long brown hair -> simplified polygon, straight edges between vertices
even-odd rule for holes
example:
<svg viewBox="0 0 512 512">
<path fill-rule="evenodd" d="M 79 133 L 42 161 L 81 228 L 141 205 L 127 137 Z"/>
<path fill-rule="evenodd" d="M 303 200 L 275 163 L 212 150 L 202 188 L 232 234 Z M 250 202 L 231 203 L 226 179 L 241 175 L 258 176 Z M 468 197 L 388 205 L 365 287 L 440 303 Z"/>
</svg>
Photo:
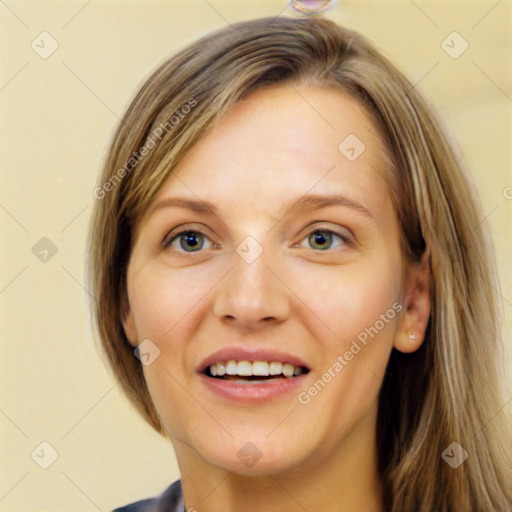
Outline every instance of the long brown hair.
<svg viewBox="0 0 512 512">
<path fill-rule="evenodd" d="M 302 84 L 342 89 L 365 106 L 388 150 L 389 185 L 402 233 L 402 251 L 405 259 L 418 261 L 427 247 L 430 251 L 432 312 L 422 348 L 409 355 L 393 349 L 380 393 L 377 432 L 379 469 L 384 487 L 386 511 L 512 511 L 512 496 L 509 431 L 502 416 L 497 414 L 504 403 L 499 390 L 503 350 L 493 288 L 495 281 L 494 261 L 481 222 L 482 212 L 461 164 L 428 105 L 411 83 L 361 35 L 319 16 L 308 18 L 266 18 L 238 23 L 205 36 L 166 61 L 149 77 L 135 96 L 112 139 L 98 183 L 88 239 L 87 278 L 92 296 L 91 315 L 105 356 L 128 398 L 151 426 L 164 436 L 165 432 L 149 394 L 139 362 L 125 336 L 121 321 L 127 303 L 126 270 L 139 224 L 156 193 L 188 151 L 242 98 L 251 92 L 273 84 Z M 441 455 L 454 441 L 468 452 L 468 459 L 454 470 Z"/>
</svg>

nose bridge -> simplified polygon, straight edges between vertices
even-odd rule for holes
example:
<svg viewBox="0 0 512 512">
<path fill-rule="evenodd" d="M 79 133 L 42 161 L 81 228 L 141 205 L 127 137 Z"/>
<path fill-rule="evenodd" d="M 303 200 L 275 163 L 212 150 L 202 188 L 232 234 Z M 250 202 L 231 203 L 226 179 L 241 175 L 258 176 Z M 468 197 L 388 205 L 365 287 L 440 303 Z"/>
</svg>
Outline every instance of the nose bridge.
<svg viewBox="0 0 512 512">
<path fill-rule="evenodd" d="M 256 327 L 264 321 L 282 321 L 288 313 L 289 305 L 289 298 L 284 285 L 275 275 L 279 263 L 276 251 L 265 249 L 253 236 L 247 236 L 237 247 L 232 259 L 232 269 L 221 282 L 214 304 L 214 313 L 221 319 L 228 318 L 250 327 Z"/>
</svg>

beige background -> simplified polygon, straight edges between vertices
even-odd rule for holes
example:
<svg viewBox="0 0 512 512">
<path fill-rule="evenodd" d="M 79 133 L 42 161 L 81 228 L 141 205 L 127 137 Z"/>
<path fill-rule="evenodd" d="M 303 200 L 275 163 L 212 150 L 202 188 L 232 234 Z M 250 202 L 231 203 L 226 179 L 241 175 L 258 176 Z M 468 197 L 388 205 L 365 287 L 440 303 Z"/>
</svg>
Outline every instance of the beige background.
<svg viewBox="0 0 512 512">
<path fill-rule="evenodd" d="M 25 2 L 7 0 L 0 3 L 1 41 L 0 101 L 2 111 L 0 217 L 2 249 L 0 282 L 1 328 L 1 379 L 0 424 L 1 434 L 0 507 L 1 511 L 103 511 L 159 492 L 179 477 L 172 447 L 138 418 L 100 361 L 91 336 L 83 286 L 84 249 L 87 224 L 94 199 L 92 192 L 107 140 L 138 85 L 156 65 L 179 48 L 215 28 L 240 20 L 269 15 L 299 15 L 284 1 L 227 1 L 213 0 L 142 2 L 85 1 Z M 511 252 L 512 198 L 511 151 L 512 54 L 510 1 L 483 2 L 386 2 L 338 1 L 325 16 L 365 34 L 412 79 L 438 109 L 470 167 L 494 236 L 501 280 L 506 338 L 510 353 L 512 300 Z M 455 60 L 441 48 L 441 42 L 455 30 L 470 44 L 468 50 Z M 40 33 L 47 30 L 60 47 L 45 60 L 30 47 L 33 40 L 43 52 Z M 42 237 L 48 237 L 59 251 L 44 264 L 31 251 Z M 58 452 L 58 459 L 46 470 L 31 459 L 50 461 L 50 449 L 37 447 L 45 440 Z M 504 403 L 503 411 L 511 411 L 511 401 Z M 50 49 L 50 39 L 45 39 L 44 48 Z"/>
</svg>

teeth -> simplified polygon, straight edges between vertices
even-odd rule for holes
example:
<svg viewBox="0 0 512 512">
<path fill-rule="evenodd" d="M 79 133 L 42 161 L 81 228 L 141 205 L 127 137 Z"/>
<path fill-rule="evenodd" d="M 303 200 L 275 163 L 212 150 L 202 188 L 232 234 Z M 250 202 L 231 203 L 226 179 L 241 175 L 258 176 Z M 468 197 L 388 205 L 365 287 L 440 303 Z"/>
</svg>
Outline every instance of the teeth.
<svg viewBox="0 0 512 512">
<path fill-rule="evenodd" d="M 210 366 L 209 371 L 212 376 L 237 375 L 246 377 L 255 376 L 277 376 L 282 374 L 287 378 L 300 375 L 304 372 L 302 368 L 288 363 L 284 364 L 280 362 L 272 362 L 260 361 L 250 362 L 245 360 L 239 361 L 231 360 L 226 363 L 222 362 Z"/>
<path fill-rule="evenodd" d="M 237 363 L 233 360 L 229 360 L 226 366 L 226 374 L 231 375 L 237 375 Z M 210 366 L 210 370 L 212 366 L 216 366 L 217 365 L 213 365 Z"/>
<path fill-rule="evenodd" d="M 269 374 L 269 365 L 267 362 L 263 361 L 257 361 L 252 363 L 252 375 L 259 376 L 268 376 Z"/>
<path fill-rule="evenodd" d="M 237 367 L 237 374 L 240 376 L 252 376 L 253 371 L 251 362 L 245 361 L 239 361 Z"/>
<path fill-rule="evenodd" d="M 269 367 L 269 371 L 270 375 L 280 375 L 282 372 L 282 363 L 278 362 L 271 362 L 270 366 Z"/>
<path fill-rule="evenodd" d="M 292 377 L 294 372 L 294 366 L 290 364 L 284 364 L 282 370 L 283 375 L 286 377 Z"/>
</svg>

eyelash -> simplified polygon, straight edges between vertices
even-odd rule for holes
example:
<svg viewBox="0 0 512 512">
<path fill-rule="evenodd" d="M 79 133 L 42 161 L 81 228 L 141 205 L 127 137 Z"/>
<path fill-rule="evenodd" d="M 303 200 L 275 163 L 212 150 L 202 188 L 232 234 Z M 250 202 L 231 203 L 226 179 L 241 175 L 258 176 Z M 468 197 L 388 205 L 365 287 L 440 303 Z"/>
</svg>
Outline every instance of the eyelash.
<svg viewBox="0 0 512 512">
<path fill-rule="evenodd" d="M 184 229 L 173 235 L 172 238 L 168 239 L 169 233 L 165 238 L 163 243 L 163 247 L 167 249 L 171 246 L 174 241 L 179 239 L 182 236 L 186 234 L 197 234 L 203 236 L 201 237 L 210 238 L 200 230 L 196 229 Z M 342 241 L 344 245 L 351 245 L 352 243 L 351 239 L 346 236 L 332 230 L 328 229 L 320 228 L 316 228 L 307 234 L 303 239 L 303 240 L 318 232 L 339 237 Z M 183 254 L 193 254 L 197 252 L 202 252 L 199 250 L 197 251 L 177 251 Z M 318 252 L 328 252 L 331 248 L 324 250 L 318 250 L 312 249 Z M 298 245 L 294 245 L 295 248 Z"/>
</svg>

